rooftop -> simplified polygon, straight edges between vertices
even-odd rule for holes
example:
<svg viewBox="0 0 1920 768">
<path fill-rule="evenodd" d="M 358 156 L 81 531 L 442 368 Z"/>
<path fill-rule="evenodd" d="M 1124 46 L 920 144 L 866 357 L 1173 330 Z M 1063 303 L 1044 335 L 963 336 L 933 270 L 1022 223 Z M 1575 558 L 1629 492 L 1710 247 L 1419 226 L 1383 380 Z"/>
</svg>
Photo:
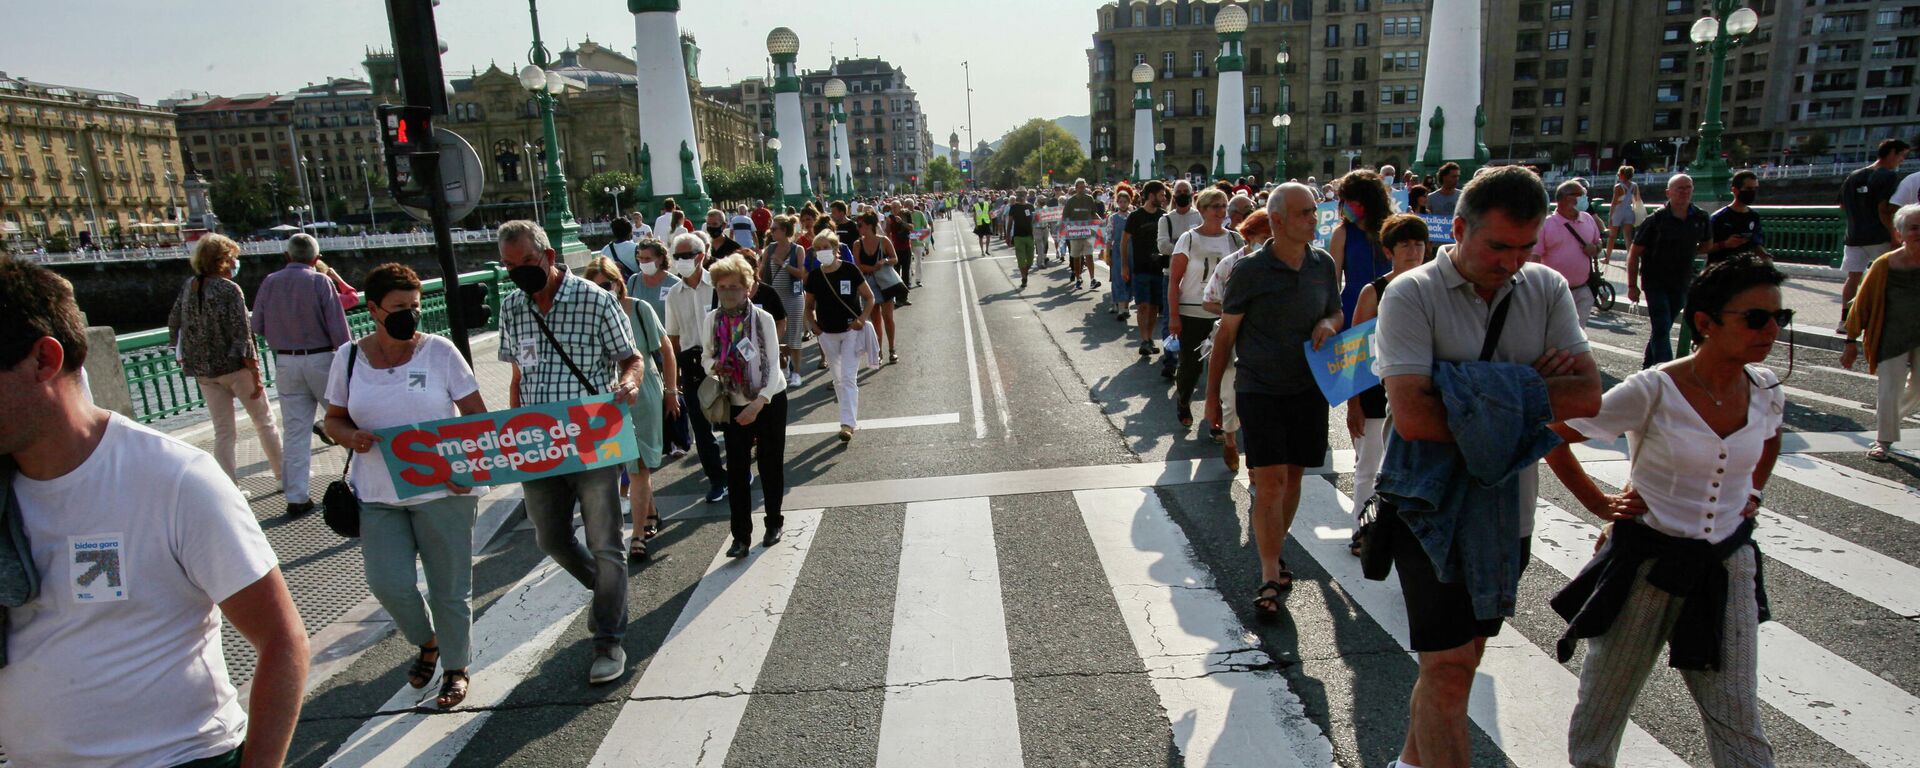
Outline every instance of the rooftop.
<svg viewBox="0 0 1920 768">
<path fill-rule="evenodd" d="M 126 93 L 74 86 L 44 83 L 10 75 L 0 70 L 0 91 L 39 93 L 50 96 L 87 99 L 132 106 L 143 106 L 137 98 Z"/>
</svg>

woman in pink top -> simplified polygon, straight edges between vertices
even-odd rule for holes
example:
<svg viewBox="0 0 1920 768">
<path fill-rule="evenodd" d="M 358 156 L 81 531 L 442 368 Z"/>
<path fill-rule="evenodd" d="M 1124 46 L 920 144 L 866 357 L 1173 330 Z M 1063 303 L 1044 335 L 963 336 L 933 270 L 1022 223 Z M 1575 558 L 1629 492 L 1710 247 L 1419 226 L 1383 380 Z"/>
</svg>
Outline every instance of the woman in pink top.
<svg viewBox="0 0 1920 768">
<path fill-rule="evenodd" d="M 1534 247 L 1533 260 L 1555 270 L 1565 277 L 1571 289 L 1577 312 L 1583 323 L 1594 309 L 1594 294 L 1587 284 L 1592 271 L 1592 258 L 1597 255 L 1604 236 L 1604 230 L 1598 220 L 1587 211 L 1586 187 L 1579 180 L 1568 180 L 1557 186 L 1555 195 L 1556 209 L 1544 221 L 1540 235 Z"/>
</svg>

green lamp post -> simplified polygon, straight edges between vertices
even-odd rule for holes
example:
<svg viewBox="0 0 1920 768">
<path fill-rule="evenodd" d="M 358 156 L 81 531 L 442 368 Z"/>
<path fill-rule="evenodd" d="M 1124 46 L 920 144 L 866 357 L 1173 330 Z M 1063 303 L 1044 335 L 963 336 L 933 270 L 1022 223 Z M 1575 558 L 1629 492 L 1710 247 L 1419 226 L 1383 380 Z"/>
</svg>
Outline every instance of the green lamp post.
<svg viewBox="0 0 1920 768">
<path fill-rule="evenodd" d="M 1729 50 L 1741 38 L 1753 32 L 1758 26 L 1758 15 L 1750 8 L 1738 5 L 1739 0 L 1712 0 L 1712 15 L 1697 19 L 1690 31 L 1690 39 L 1703 50 L 1712 54 L 1705 115 L 1698 132 L 1699 140 L 1692 176 L 1696 179 L 1696 188 L 1708 195 L 1724 195 L 1728 190 L 1731 172 L 1728 164 L 1722 156 L 1722 94 L 1726 60 Z"/>
<path fill-rule="evenodd" d="M 519 80 L 525 89 L 535 94 L 541 117 L 546 151 L 546 174 L 547 202 L 543 226 L 562 263 L 583 262 L 589 250 L 578 238 L 579 227 L 570 211 L 567 183 L 560 159 L 560 148 L 554 116 L 554 96 L 565 90 L 565 81 L 561 76 L 547 69 L 552 60 L 540 37 L 536 0 L 528 0 L 533 39 L 528 55 L 530 64 L 519 72 Z"/>
<path fill-rule="evenodd" d="M 1272 123 L 1276 129 L 1278 141 L 1278 151 L 1273 180 L 1277 183 L 1283 183 L 1288 180 L 1286 158 L 1289 140 L 1289 135 L 1292 118 L 1290 114 L 1283 113 L 1274 117 Z"/>
</svg>

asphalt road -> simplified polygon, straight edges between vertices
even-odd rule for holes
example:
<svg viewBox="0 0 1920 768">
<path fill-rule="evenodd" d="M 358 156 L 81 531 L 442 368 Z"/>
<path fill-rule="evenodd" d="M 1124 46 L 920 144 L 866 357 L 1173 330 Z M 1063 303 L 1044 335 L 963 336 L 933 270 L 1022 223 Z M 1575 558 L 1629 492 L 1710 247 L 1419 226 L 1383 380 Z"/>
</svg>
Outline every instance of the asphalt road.
<svg viewBox="0 0 1920 768">
<path fill-rule="evenodd" d="M 808 354 L 804 386 L 792 394 L 792 424 L 828 426 L 787 439 L 789 538 L 738 563 L 715 557 L 728 543 L 724 506 L 684 502 L 706 487 L 691 456 L 655 477 L 675 514 L 630 582 L 629 674 L 613 685 L 587 685 L 586 591 L 554 572 L 512 518 L 475 563 L 476 657 L 473 700 L 450 714 L 399 696 L 411 648 L 393 634 L 347 656 L 309 698 L 291 763 L 355 765 L 1096 766 L 1384 765 L 1398 753 L 1415 663 L 1405 650 L 1397 582 L 1365 582 L 1345 548 L 1351 441 L 1333 429 L 1334 471 L 1311 476 L 1286 557 L 1299 579 L 1280 621 L 1261 623 L 1249 605 L 1258 572 L 1244 484 L 1227 477 L 1211 439 L 1179 428 L 1157 364 L 1142 362 L 1099 291 L 1073 291 L 1057 261 L 1018 291 L 1009 248 L 982 254 L 957 222 L 941 222 L 911 307 L 898 310 L 900 363 L 861 373 L 861 421 L 898 419 L 911 426 L 867 426 L 845 447 L 829 431 L 837 416 L 830 382 Z M 1795 350 L 1786 428 L 1803 434 L 1770 489 L 1766 576 L 1774 607 L 1761 662 L 1764 724 L 1782 765 L 1892 765 L 1920 752 L 1920 524 L 1919 461 L 1865 462 L 1857 433 L 1871 428 L 1872 380 L 1838 371 L 1833 352 Z M 1565 721 L 1581 660 L 1555 664 L 1551 650 L 1564 625 L 1545 603 L 1585 558 L 1597 523 L 1545 472 L 1541 501 L 1561 509 L 1537 536 L 1517 615 L 1489 652 L 1473 714 L 1475 765 L 1565 765 Z M 1677 672 L 1657 665 L 1635 709 L 1622 765 L 1710 764 L 1699 717 Z M 1588 329 L 1609 386 L 1636 370 L 1646 327 L 1639 317 L 1601 316 Z M 1595 452 L 1599 475 L 1624 469 L 1620 455 Z"/>
</svg>

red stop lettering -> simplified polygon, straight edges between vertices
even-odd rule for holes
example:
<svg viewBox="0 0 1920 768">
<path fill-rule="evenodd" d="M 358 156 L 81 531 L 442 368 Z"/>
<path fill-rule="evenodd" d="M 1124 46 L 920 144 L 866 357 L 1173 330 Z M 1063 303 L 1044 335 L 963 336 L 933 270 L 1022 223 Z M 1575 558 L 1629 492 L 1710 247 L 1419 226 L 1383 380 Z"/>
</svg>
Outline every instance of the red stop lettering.
<svg viewBox="0 0 1920 768">
<path fill-rule="evenodd" d="M 625 426 L 624 407 L 612 402 L 598 402 L 569 406 L 567 419 L 580 427 L 580 434 L 574 438 L 574 444 L 584 462 L 592 463 L 598 460 L 596 447 L 604 440 L 618 434 Z"/>
<path fill-rule="evenodd" d="M 422 430 L 411 430 L 395 436 L 390 442 L 390 448 L 394 457 L 410 465 L 400 473 L 400 477 L 407 482 L 422 487 L 441 485 L 451 479 L 451 466 L 436 450 L 437 440 L 433 433 Z"/>
<path fill-rule="evenodd" d="M 524 429 L 532 429 L 538 431 L 548 439 L 544 443 L 533 445 L 516 445 L 504 450 L 508 453 L 520 452 L 536 455 L 543 455 L 547 445 L 560 445 L 561 441 L 552 439 L 550 429 L 559 426 L 559 421 L 553 417 L 546 414 L 535 412 L 527 412 L 514 417 L 506 422 L 503 431 L 516 433 Z M 521 472 L 538 473 L 555 468 L 565 461 L 565 456 L 557 458 L 525 461 L 516 468 Z"/>
</svg>

